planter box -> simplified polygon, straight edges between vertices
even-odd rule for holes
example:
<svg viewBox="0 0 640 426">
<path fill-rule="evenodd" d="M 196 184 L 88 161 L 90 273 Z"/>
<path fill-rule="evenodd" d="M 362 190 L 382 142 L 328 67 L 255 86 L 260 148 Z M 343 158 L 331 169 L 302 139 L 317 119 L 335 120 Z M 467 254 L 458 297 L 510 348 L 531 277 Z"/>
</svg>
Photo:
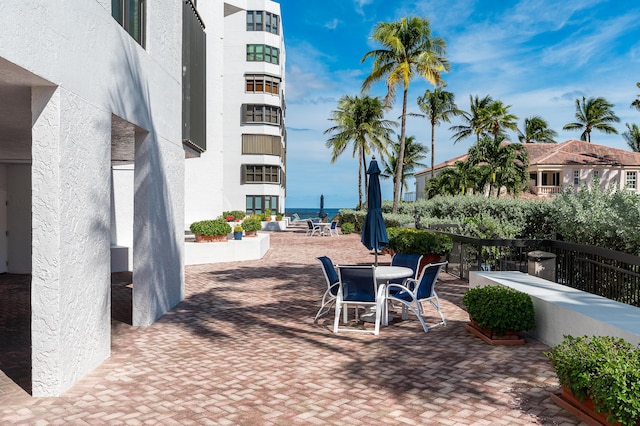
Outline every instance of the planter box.
<svg viewBox="0 0 640 426">
<path fill-rule="evenodd" d="M 196 234 L 195 239 L 196 242 L 226 242 L 227 240 L 227 234 L 210 236 L 200 234 Z"/>
<path fill-rule="evenodd" d="M 494 334 L 491 330 L 485 329 L 477 325 L 474 321 L 470 321 L 469 323 L 465 324 L 465 328 L 471 333 L 482 339 L 482 340 L 491 345 L 521 345 L 525 344 L 525 340 L 519 337 L 519 332 L 508 331 L 502 336 Z"/>
<path fill-rule="evenodd" d="M 551 394 L 552 401 L 557 405 L 572 413 L 582 421 L 593 426 L 606 426 L 611 424 L 606 421 L 606 415 L 603 413 L 596 413 L 594 403 L 590 398 L 586 398 L 584 402 L 580 402 L 570 391 L 563 386 L 560 392 Z M 613 426 L 619 426 L 620 422 L 615 422 Z"/>
</svg>

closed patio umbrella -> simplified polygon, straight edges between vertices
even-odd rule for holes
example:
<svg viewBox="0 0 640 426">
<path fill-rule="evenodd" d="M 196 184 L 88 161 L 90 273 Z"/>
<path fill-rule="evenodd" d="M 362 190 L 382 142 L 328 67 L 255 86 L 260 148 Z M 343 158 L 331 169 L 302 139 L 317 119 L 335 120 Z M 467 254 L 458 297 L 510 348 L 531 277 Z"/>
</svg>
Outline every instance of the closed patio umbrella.
<svg viewBox="0 0 640 426">
<path fill-rule="evenodd" d="M 367 173 L 370 175 L 369 180 L 369 185 L 367 191 L 367 213 L 362 231 L 361 242 L 369 249 L 373 249 L 375 254 L 375 264 L 377 267 L 378 261 L 378 250 L 384 247 L 388 244 L 388 237 L 381 210 L 382 201 L 379 177 L 381 171 L 374 156 L 371 161 Z"/>
<path fill-rule="evenodd" d="M 324 219 L 325 215 L 324 208 L 324 197 L 325 196 L 321 195 L 320 200 L 320 206 L 319 217 L 323 219 Z"/>
</svg>

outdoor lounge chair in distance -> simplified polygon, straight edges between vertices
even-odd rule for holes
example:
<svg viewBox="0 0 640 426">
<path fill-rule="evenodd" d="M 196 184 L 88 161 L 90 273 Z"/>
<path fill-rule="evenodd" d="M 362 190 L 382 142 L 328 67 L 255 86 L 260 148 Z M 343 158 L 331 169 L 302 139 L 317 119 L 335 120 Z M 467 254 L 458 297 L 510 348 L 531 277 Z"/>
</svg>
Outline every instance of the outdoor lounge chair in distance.
<svg viewBox="0 0 640 426">
<path fill-rule="evenodd" d="M 343 327 L 339 328 L 340 314 L 343 309 L 348 309 L 348 305 L 354 305 L 356 322 L 358 322 L 358 306 L 370 306 L 376 308 L 375 325 L 374 334 L 378 336 L 381 322 L 381 314 L 384 297 L 385 286 L 382 285 L 377 288 L 375 276 L 375 268 L 373 265 L 369 266 L 344 266 L 338 265 L 339 287 L 335 303 L 334 334 L 340 331 L 371 332 L 371 330 L 358 329 Z"/>
<path fill-rule="evenodd" d="M 321 306 L 314 319 L 314 323 L 321 316 L 325 315 L 330 312 L 331 307 L 335 302 L 339 286 L 339 279 L 338 274 L 330 258 L 325 256 L 315 258 L 321 263 L 324 275 L 327 285 L 327 289 L 324 294 L 322 299 Z"/>
<path fill-rule="evenodd" d="M 416 315 L 422 326 L 425 332 L 434 327 L 440 325 L 446 325 L 446 321 L 441 311 L 439 300 L 435 288 L 440 270 L 449 262 L 445 262 L 429 264 L 424 267 L 418 280 L 412 279 L 408 279 L 402 284 L 390 284 L 386 286 L 386 300 L 389 302 L 398 302 L 402 303 L 402 319 L 408 319 L 408 310 L 410 310 Z M 428 327 L 423 318 L 423 309 L 422 302 L 428 301 L 435 309 L 440 316 L 442 321 L 432 326 Z M 383 313 L 383 324 L 387 325 L 386 308 Z"/>
<path fill-rule="evenodd" d="M 321 229 L 319 226 L 314 224 L 312 220 L 307 220 L 307 224 L 308 228 L 306 234 L 306 236 L 313 236 L 316 232 L 319 236 L 320 235 Z"/>
</svg>

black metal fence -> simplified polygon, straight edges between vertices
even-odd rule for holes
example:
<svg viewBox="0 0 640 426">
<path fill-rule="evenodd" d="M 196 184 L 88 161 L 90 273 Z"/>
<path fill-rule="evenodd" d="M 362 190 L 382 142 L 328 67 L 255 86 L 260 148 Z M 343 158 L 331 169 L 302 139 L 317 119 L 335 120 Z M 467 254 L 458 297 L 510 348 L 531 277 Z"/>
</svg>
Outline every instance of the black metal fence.
<svg viewBox="0 0 640 426">
<path fill-rule="evenodd" d="M 478 270 L 507 271 L 515 270 L 527 273 L 529 266 L 529 253 L 533 251 L 542 251 L 555 255 L 555 282 L 577 289 L 631 305 L 640 307 L 640 257 L 599 247 L 562 241 L 522 239 L 502 240 L 472 238 L 444 231 L 439 227 L 431 230 L 449 235 L 453 241 L 453 248 L 448 257 L 448 272 L 468 281 L 470 271 Z"/>
</svg>

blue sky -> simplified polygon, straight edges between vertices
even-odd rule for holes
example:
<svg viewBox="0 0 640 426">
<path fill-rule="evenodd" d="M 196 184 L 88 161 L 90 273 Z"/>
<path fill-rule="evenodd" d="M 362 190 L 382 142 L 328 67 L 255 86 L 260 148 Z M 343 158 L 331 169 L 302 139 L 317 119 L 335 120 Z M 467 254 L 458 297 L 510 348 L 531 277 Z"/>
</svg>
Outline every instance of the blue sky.
<svg viewBox="0 0 640 426">
<path fill-rule="evenodd" d="M 458 108 L 469 110 L 469 95 L 490 96 L 511 106 L 510 111 L 519 117 L 518 124 L 522 124 L 524 118 L 540 114 L 558 134 L 558 142 L 579 138 L 580 132 L 562 131 L 563 125 L 575 121 L 575 99 L 582 97 L 603 97 L 615 105 L 614 110 L 622 121 L 615 125 L 620 134 L 626 130 L 625 123 L 640 123 L 640 113 L 629 106 L 639 93 L 636 84 L 640 79 L 640 4 L 635 0 L 576 0 L 568 1 L 546 0 L 503 1 L 485 0 L 332 0 L 318 1 L 280 0 L 287 56 L 286 71 L 286 122 L 288 134 L 286 207 L 313 207 L 319 204 L 319 195 L 324 194 L 326 207 L 355 207 L 358 199 L 357 184 L 358 168 L 349 148 L 335 164 L 330 164 L 331 151 L 324 146 L 328 136 L 322 133 L 333 124 L 328 117 L 342 95 L 359 95 L 362 82 L 371 70 L 371 61 L 360 63 L 364 54 L 378 47 L 369 37 L 376 22 L 390 22 L 409 15 L 428 17 L 433 35 L 445 38 L 452 71 L 444 75 L 448 91 L 455 93 Z M 445 123 L 436 128 L 435 164 L 468 152 L 472 139 L 453 144 L 449 123 Z M 430 127 L 425 119 L 412 117 L 407 119 L 407 134 L 430 148 Z M 419 112 L 415 100 L 433 86 L 424 81 L 412 80 L 409 91 L 409 112 Z M 592 142 L 628 150 L 622 136 L 592 132 Z M 392 200 L 392 181 L 382 180 L 383 199 Z M 386 118 L 395 120 L 400 116 L 401 94 L 399 89 L 400 96 Z M 387 92 L 383 81 L 372 87 L 371 95 L 382 96 Z M 515 133 L 509 139 L 517 141 Z"/>
</svg>

